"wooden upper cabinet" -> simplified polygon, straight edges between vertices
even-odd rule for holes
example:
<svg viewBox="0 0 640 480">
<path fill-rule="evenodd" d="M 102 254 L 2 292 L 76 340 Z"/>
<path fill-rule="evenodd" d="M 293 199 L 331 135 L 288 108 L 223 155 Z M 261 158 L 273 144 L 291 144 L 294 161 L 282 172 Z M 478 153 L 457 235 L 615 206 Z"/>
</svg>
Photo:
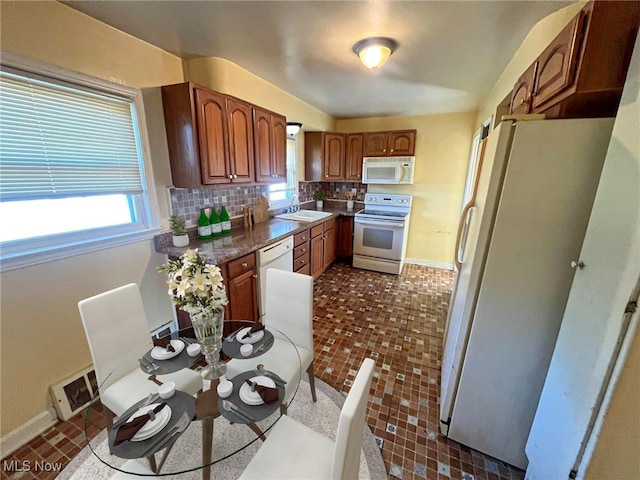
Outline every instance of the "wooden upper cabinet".
<svg viewBox="0 0 640 480">
<path fill-rule="evenodd" d="M 232 182 L 236 183 L 243 182 L 253 182 L 254 158 L 253 122 L 251 105 L 238 99 L 231 98 L 227 98 L 228 137 L 229 153 L 229 168 Z"/>
<path fill-rule="evenodd" d="M 585 16 L 584 12 L 580 12 L 557 36 L 538 58 L 537 65 L 535 91 L 532 107 L 537 107 L 572 84 L 574 79 L 575 71 L 578 57 L 579 41 L 579 34 Z"/>
<path fill-rule="evenodd" d="M 602 1 L 598 0 L 587 3 L 582 9 L 541 53 L 534 63 L 515 84 L 512 98 L 511 113 L 543 113 L 549 118 L 607 117 L 616 115 L 640 20 L 640 1 Z M 525 108 L 527 102 L 526 91 L 531 92 L 529 109 Z M 533 68 L 533 81 L 529 76 Z"/>
<path fill-rule="evenodd" d="M 281 182 L 286 181 L 286 118 L 282 116 L 258 107 L 253 107 L 255 154 L 255 163 L 256 167 L 255 178 L 256 182 L 267 183 Z"/>
<path fill-rule="evenodd" d="M 360 182 L 362 178 L 363 148 L 363 133 L 356 133 L 354 134 L 347 134 L 345 137 L 346 148 L 345 149 L 345 180 Z"/>
<path fill-rule="evenodd" d="M 326 133 L 324 139 L 324 145 L 323 168 L 324 173 L 323 180 L 327 181 L 338 180 L 344 180 L 345 160 L 345 138 L 343 134 L 331 133 Z"/>
<path fill-rule="evenodd" d="M 389 155 L 408 156 L 414 155 L 415 149 L 415 130 L 411 130 L 409 131 L 393 131 L 388 133 L 388 147 Z"/>
<path fill-rule="evenodd" d="M 258 176 L 262 181 L 279 182 L 286 180 L 286 118 L 252 105 L 240 99 L 199 86 L 189 82 L 161 87 L 166 131 L 173 185 L 179 188 L 199 188 L 205 185 L 228 183 L 253 183 Z M 254 123 L 254 114 L 258 110 L 258 122 Z"/>
<path fill-rule="evenodd" d="M 371 132 L 365 132 L 363 140 L 364 144 L 363 153 L 363 157 L 374 156 L 410 156 L 414 155 L 415 149 L 415 142 L 416 130 L 407 130 L 405 131 Z"/>
<path fill-rule="evenodd" d="M 278 181 L 286 181 L 286 177 L 287 173 L 286 168 L 286 157 L 287 153 L 286 138 L 286 117 L 280 115 L 272 114 L 273 118 L 273 130 L 274 134 L 273 149 L 273 172 Z"/>
<path fill-rule="evenodd" d="M 531 109 L 531 103 L 536 71 L 539 63 L 535 62 L 523 73 L 517 81 L 513 91 L 511 102 L 511 113 L 515 114 L 530 113 Z"/>
<path fill-rule="evenodd" d="M 196 89 L 196 105 L 199 145 L 202 170 L 202 184 L 229 183 L 231 174 L 228 163 L 226 144 L 227 131 L 226 114 L 226 96 L 207 90 Z"/>
<path fill-rule="evenodd" d="M 364 134 L 364 151 L 363 156 L 387 156 L 388 140 L 388 136 L 387 132 L 368 132 Z"/>
</svg>

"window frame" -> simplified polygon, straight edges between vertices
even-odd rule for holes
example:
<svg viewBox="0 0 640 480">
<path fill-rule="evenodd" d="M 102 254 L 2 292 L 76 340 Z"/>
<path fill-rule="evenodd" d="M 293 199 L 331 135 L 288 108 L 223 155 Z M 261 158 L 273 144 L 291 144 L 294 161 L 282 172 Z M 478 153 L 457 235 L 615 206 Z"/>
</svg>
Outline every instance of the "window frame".
<svg viewBox="0 0 640 480">
<path fill-rule="evenodd" d="M 158 207 L 153 179 L 153 173 L 143 100 L 142 90 L 119 84 L 7 52 L 2 52 L 1 67 L 19 71 L 45 80 L 61 82 L 80 89 L 87 89 L 107 95 L 129 98 L 132 105 L 132 121 L 136 130 L 138 145 L 143 192 L 137 196 L 136 207 L 141 216 L 140 222 L 110 227 L 105 227 L 20 240 L 2 242 L 0 253 L 0 272 L 8 271 L 124 245 L 151 239 L 160 232 Z"/>
<path fill-rule="evenodd" d="M 270 184 L 267 188 L 267 201 L 268 199 L 270 209 L 288 207 L 291 203 L 291 199 L 294 196 L 298 197 L 299 193 L 298 168 L 298 144 L 296 139 L 289 136 L 286 139 L 287 145 L 290 141 L 292 144 L 292 148 L 295 158 L 290 162 L 288 158 L 286 159 L 287 171 L 287 184 L 290 172 L 288 167 L 291 163 L 295 167 L 292 176 L 292 181 L 294 186 L 271 192 L 270 188 L 273 186 L 278 184 Z M 271 193 L 280 192 L 288 192 L 290 191 L 294 193 L 291 196 L 282 200 L 278 200 L 272 201 L 270 197 Z M 288 153 L 289 149 L 287 146 L 286 150 Z"/>
</svg>

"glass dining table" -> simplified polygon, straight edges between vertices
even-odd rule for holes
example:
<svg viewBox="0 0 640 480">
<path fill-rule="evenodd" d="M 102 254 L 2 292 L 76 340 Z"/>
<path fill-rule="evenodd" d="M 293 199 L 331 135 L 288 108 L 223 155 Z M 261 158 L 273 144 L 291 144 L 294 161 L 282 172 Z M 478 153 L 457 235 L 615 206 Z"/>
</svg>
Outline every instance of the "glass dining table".
<svg viewBox="0 0 640 480">
<path fill-rule="evenodd" d="M 147 378 L 143 381 L 152 382 L 151 394 L 133 401 L 130 407 L 115 419 L 106 436 L 100 434 L 87 443 L 95 458 L 115 471 L 138 475 L 124 464 L 127 459 L 138 459 L 156 473 L 163 476 L 202 470 L 202 478 L 208 480 L 215 465 L 242 453 L 252 451 L 247 448 L 261 441 L 285 411 L 285 395 L 289 406 L 294 399 L 301 379 L 301 367 L 297 377 L 282 379 L 277 371 L 272 371 L 260 361 L 261 355 L 273 348 L 277 349 L 278 359 L 289 365 L 300 365 L 300 355 L 294 343 L 282 332 L 270 327 L 251 333 L 254 322 L 238 320 L 225 320 L 221 359 L 233 363 L 235 358 L 243 358 L 242 364 L 254 367 L 227 379 L 230 391 L 218 393 L 219 379 L 205 380 L 206 363 L 201 352 L 193 355 L 198 343 L 191 327 L 177 331 L 159 341 L 151 340 L 131 355 L 142 357 L 134 359 Z M 194 396 L 178 390 L 169 398 L 158 398 L 157 392 L 163 384 L 163 375 L 174 373 L 186 368 L 203 373 L 203 389 Z M 86 410 L 85 429 L 99 422 L 100 405 L 97 393 Z M 122 358 L 112 372 L 116 377 L 127 369 L 131 370 L 132 358 Z M 150 417 L 132 436 L 124 433 L 133 426 L 135 418 L 145 414 Z M 242 345 L 252 345 L 244 348 L 244 356 L 241 350 Z M 171 344 L 171 349 L 158 344 Z M 245 360 L 255 360 L 255 365 Z"/>
</svg>

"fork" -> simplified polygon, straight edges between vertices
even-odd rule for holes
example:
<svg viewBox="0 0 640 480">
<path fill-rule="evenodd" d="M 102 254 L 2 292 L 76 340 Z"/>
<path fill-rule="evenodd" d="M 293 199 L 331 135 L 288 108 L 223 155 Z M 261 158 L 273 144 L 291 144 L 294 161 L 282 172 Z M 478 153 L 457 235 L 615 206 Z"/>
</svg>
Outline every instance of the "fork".
<svg viewBox="0 0 640 480">
<path fill-rule="evenodd" d="M 164 434 L 155 439 L 147 448 L 141 455 L 141 457 L 146 457 L 161 449 L 158 447 L 165 446 L 163 445 L 174 436 L 179 433 L 183 432 L 189 425 L 191 421 L 187 412 L 184 412 L 175 425 L 172 427 Z"/>
</svg>

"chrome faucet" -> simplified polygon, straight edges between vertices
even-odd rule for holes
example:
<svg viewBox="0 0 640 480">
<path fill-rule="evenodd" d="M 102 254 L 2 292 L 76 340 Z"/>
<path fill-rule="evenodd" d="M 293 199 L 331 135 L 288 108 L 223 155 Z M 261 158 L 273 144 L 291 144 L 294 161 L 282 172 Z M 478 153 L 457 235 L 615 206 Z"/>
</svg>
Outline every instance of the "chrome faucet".
<svg viewBox="0 0 640 480">
<path fill-rule="evenodd" d="M 291 213 L 296 212 L 300 210 L 299 200 L 297 194 L 293 194 L 291 198 L 291 202 L 289 207 L 288 208 L 286 213 Z"/>
</svg>

